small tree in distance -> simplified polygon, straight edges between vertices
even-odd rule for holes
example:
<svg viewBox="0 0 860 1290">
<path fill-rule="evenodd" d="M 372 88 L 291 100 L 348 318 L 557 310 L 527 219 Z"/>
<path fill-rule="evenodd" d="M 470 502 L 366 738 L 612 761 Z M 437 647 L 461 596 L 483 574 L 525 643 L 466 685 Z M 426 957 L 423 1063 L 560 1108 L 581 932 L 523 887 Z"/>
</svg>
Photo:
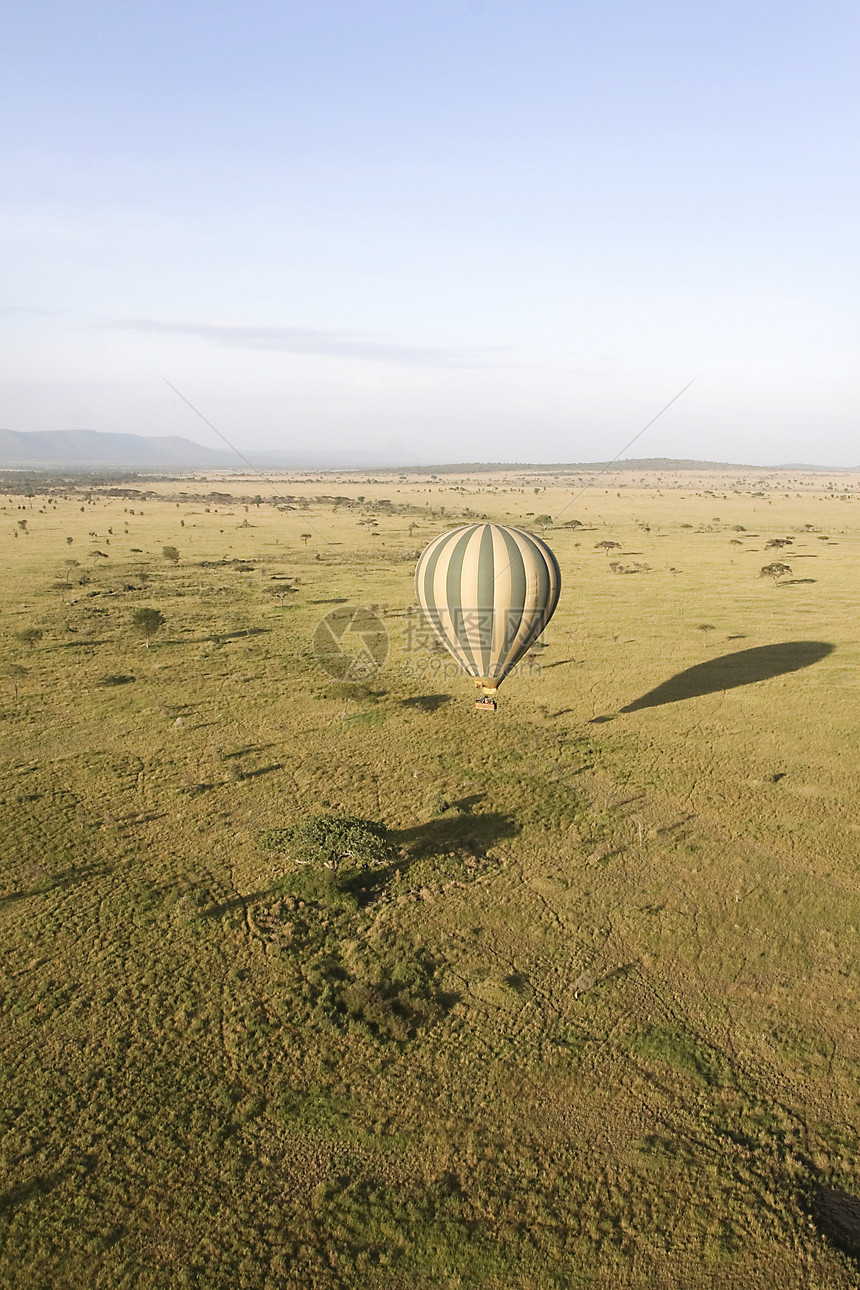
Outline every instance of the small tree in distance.
<svg viewBox="0 0 860 1290">
<path fill-rule="evenodd" d="M 616 549 L 620 549 L 621 544 L 617 542 L 605 540 L 595 544 L 595 548 L 609 552 Z"/>
<path fill-rule="evenodd" d="M 42 629 L 35 627 L 27 627 L 15 633 L 17 639 L 26 644 L 31 650 L 43 637 L 43 633 Z"/>
<path fill-rule="evenodd" d="M 774 562 L 766 566 L 762 567 L 759 577 L 762 578 L 770 577 L 774 583 L 778 583 L 781 578 L 792 572 L 790 566 L 781 562 Z"/>
<path fill-rule="evenodd" d="M 19 664 L 12 664 L 6 670 L 6 674 L 12 683 L 16 702 L 18 698 L 18 682 L 24 678 L 27 674 L 27 669 Z"/>
<path fill-rule="evenodd" d="M 134 631 L 145 640 L 145 646 L 149 649 L 150 639 L 164 624 L 166 620 L 160 610 L 147 607 L 140 607 L 134 611 L 132 618 L 132 626 Z"/>
<path fill-rule="evenodd" d="M 167 545 L 162 548 L 162 554 L 165 559 L 174 564 L 177 564 L 180 558 L 179 551 L 175 546 Z"/>
</svg>

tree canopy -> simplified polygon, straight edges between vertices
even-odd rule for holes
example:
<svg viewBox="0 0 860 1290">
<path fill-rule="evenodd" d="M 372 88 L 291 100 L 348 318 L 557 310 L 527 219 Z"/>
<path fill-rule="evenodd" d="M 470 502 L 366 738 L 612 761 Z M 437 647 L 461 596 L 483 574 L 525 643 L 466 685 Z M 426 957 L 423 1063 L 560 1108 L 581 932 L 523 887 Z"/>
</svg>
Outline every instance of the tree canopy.
<svg viewBox="0 0 860 1290">
<path fill-rule="evenodd" d="M 386 827 L 380 823 L 358 817 L 332 814 L 324 814 L 307 818 L 289 827 L 269 831 L 262 837 L 265 849 L 281 854 L 288 854 L 298 863 L 337 871 L 345 863 L 354 868 L 370 868 L 384 863 L 389 853 Z"/>
<path fill-rule="evenodd" d="M 132 625 L 134 630 L 145 639 L 147 646 L 152 635 L 162 627 L 166 620 L 160 610 L 149 607 L 139 607 L 134 612 L 132 618 Z"/>
</svg>

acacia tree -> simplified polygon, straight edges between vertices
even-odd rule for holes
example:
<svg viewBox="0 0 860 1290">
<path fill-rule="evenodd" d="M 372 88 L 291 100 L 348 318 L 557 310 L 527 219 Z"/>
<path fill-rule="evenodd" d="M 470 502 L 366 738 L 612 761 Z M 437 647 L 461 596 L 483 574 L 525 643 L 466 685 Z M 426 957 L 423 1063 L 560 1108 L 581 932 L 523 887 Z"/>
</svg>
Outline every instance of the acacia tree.
<svg viewBox="0 0 860 1290">
<path fill-rule="evenodd" d="M 164 624 L 166 620 L 160 610 L 148 607 L 140 607 L 132 614 L 132 626 L 134 631 L 145 640 L 145 646 L 149 649 L 150 639 Z"/>
<path fill-rule="evenodd" d="M 19 664 L 11 664 L 6 670 L 6 674 L 12 683 L 16 702 L 19 694 L 18 687 L 18 682 L 24 678 L 27 674 L 27 669 Z"/>
<path fill-rule="evenodd" d="M 279 854 L 288 854 L 297 864 L 327 869 L 336 872 L 345 864 L 354 869 L 372 868 L 384 863 L 389 853 L 386 827 L 380 823 L 358 817 L 325 814 L 307 818 L 290 827 L 267 831 L 262 840 L 264 848 Z"/>
<path fill-rule="evenodd" d="M 17 639 L 26 644 L 31 650 L 43 637 L 43 630 L 33 626 L 22 629 L 15 633 Z"/>
<path fill-rule="evenodd" d="M 179 551 L 175 546 L 169 545 L 162 548 L 162 554 L 164 558 L 175 565 L 180 560 Z"/>
<path fill-rule="evenodd" d="M 761 568 L 759 578 L 771 578 L 775 584 L 787 574 L 792 572 L 790 566 L 781 562 L 774 562 Z"/>
<path fill-rule="evenodd" d="M 608 554 L 611 550 L 620 549 L 621 544 L 617 542 L 605 540 L 595 544 L 595 549 L 605 550 Z"/>
</svg>

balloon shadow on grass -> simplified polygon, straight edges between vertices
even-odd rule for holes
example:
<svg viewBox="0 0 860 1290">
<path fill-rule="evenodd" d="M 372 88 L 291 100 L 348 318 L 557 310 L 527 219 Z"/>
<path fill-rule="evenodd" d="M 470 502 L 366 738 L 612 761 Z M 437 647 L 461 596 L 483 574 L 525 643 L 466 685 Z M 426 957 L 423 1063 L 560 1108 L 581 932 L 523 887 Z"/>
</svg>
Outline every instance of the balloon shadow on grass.
<svg viewBox="0 0 860 1290">
<path fill-rule="evenodd" d="M 756 683 L 810 666 L 822 660 L 836 648 L 833 644 L 816 641 L 782 642 L 782 643 L 752 648 L 708 660 L 677 674 L 621 709 L 624 714 Z"/>
</svg>

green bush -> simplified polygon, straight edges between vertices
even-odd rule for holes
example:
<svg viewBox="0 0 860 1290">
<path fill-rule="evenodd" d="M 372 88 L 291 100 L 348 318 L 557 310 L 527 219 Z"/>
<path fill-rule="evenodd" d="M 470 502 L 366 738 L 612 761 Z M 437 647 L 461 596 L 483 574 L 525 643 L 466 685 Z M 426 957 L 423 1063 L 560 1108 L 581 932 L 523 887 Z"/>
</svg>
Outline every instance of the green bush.
<svg viewBox="0 0 860 1290">
<path fill-rule="evenodd" d="M 308 818 L 290 827 L 272 830 L 263 835 L 262 842 L 264 849 L 280 854 L 287 854 L 299 864 L 336 871 L 343 865 L 356 869 L 370 868 L 383 864 L 388 857 L 389 849 L 386 827 L 380 823 L 357 817 L 325 814 Z"/>
</svg>

